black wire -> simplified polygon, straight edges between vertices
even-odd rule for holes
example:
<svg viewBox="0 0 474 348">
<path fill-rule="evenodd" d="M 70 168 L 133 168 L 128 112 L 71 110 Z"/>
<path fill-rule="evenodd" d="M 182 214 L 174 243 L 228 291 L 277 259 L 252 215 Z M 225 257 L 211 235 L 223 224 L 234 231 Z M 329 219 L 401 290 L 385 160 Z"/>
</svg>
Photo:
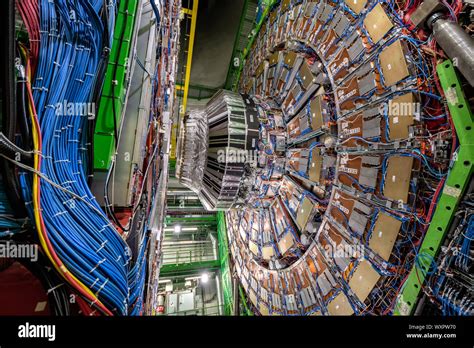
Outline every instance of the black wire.
<svg viewBox="0 0 474 348">
<path fill-rule="evenodd" d="M 69 288 L 55 271 L 47 258 L 42 254 L 41 249 L 38 245 L 32 244 L 24 244 L 24 242 L 18 242 L 11 240 L 5 241 L 1 239 L 0 244 L 9 245 L 15 244 L 19 249 L 21 245 L 26 245 L 30 247 L 35 246 L 38 254 L 37 261 L 30 258 L 25 258 L 13 259 L 19 262 L 39 280 L 48 297 L 48 302 L 55 316 L 69 316 L 70 314 Z"/>
<path fill-rule="evenodd" d="M 22 79 L 17 80 L 17 114 L 20 118 L 20 128 L 22 139 L 22 146 L 24 150 L 29 150 L 33 149 L 32 140 L 30 129 L 29 113 L 27 107 L 26 82 L 26 76 Z M 18 53 L 21 59 L 23 58 L 18 49 Z"/>
<path fill-rule="evenodd" d="M 5 35 L 1 35 L 0 41 L 0 45 L 2 53 L 0 57 L 0 64 L 1 68 L 0 83 L 2 103 L 1 104 L 2 125 L 6 136 L 13 144 L 15 141 L 17 122 L 16 94 L 15 77 L 15 0 L 0 1 L 1 10 L 0 13 L 6 14 L 0 24 L 2 31 Z M 16 167 L 5 159 L 0 159 L 1 171 L 5 184 L 5 192 L 12 206 L 15 207 L 13 213 L 15 217 L 22 217 L 26 216 L 26 211 L 22 197 L 19 183 L 16 171 Z"/>
</svg>

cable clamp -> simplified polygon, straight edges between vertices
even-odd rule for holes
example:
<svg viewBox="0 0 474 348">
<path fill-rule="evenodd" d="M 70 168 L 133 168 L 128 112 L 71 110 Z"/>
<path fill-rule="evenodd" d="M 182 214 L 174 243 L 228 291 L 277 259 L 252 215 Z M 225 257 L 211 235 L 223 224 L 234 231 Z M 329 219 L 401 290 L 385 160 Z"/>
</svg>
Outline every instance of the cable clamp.
<svg viewBox="0 0 474 348">
<path fill-rule="evenodd" d="M 47 294 L 48 294 L 54 291 L 60 287 L 64 285 L 64 283 L 62 283 L 58 285 L 51 288 L 47 290 Z"/>
<path fill-rule="evenodd" d="M 90 307 L 91 307 L 95 306 L 98 301 L 96 298 L 95 300 L 90 302 Z"/>
<path fill-rule="evenodd" d="M 68 203 L 72 201 L 73 203 L 75 200 L 74 196 L 73 198 L 67 200 L 62 202 L 63 205 L 67 205 Z"/>
<path fill-rule="evenodd" d="M 59 212 L 53 215 L 53 217 L 57 217 L 61 215 L 67 214 L 67 211 L 63 211 Z"/>
<path fill-rule="evenodd" d="M 109 281 L 108 277 L 105 281 L 100 287 L 96 293 L 96 296 L 98 296 L 100 292 L 105 286 L 108 282 Z"/>
<path fill-rule="evenodd" d="M 101 245 L 99 249 L 96 250 L 96 253 L 99 253 L 105 246 L 108 242 L 108 240 L 105 240 Z"/>
<path fill-rule="evenodd" d="M 101 260 L 88 272 L 90 273 L 94 272 L 99 266 L 107 260 L 106 258 L 105 258 Z"/>
</svg>

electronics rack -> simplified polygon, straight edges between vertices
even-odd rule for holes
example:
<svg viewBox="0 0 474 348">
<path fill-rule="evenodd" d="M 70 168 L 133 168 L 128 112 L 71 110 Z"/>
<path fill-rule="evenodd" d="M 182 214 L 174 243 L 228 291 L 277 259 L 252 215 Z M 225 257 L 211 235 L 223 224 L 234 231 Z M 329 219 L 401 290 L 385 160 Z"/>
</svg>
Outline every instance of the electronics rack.
<svg viewBox="0 0 474 348">
<path fill-rule="evenodd" d="M 148 165 L 160 167 L 146 178 L 152 193 L 149 197 L 147 228 L 147 233 L 150 241 L 147 250 L 146 271 L 147 269 L 146 286 L 144 297 L 144 314 L 149 315 L 155 314 L 158 306 L 158 283 L 162 257 L 161 244 L 164 236 L 163 229 L 163 224 L 165 216 L 167 186 L 169 173 L 168 174 L 172 125 L 172 115 L 176 110 L 177 104 L 175 100 L 176 77 L 178 68 L 179 38 L 181 34 L 180 29 L 180 24 L 182 5 L 180 0 L 165 1 L 160 0 L 156 7 L 152 4 L 156 17 L 160 19 L 161 33 L 157 55 L 157 60 L 152 91 L 151 112 L 153 116 L 151 121 L 156 127 L 150 135 L 158 141 L 159 146 L 149 152 L 154 154 L 146 159 Z M 160 156 L 158 160 L 153 156 Z M 142 184 L 147 181 L 143 179 Z"/>
</svg>

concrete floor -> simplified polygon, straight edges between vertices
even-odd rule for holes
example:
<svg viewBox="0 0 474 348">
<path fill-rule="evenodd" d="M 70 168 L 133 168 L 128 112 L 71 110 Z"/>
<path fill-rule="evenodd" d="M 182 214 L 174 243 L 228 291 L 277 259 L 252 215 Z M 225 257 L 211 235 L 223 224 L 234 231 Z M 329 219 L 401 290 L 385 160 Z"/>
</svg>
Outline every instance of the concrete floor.
<svg viewBox="0 0 474 348">
<path fill-rule="evenodd" d="M 235 38 L 238 28 L 241 14 L 243 8 L 244 0 L 200 0 L 194 48 L 191 76 L 190 81 L 191 85 L 202 85 L 210 87 L 220 87 L 224 85 L 226 79 L 233 48 Z"/>
</svg>

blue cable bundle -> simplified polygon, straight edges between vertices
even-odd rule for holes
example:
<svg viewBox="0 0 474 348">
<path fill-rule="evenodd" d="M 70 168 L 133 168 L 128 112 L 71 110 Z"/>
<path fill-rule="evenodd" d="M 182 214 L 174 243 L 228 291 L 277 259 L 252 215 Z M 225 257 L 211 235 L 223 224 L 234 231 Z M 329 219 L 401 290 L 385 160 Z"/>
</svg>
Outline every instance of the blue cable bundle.
<svg viewBox="0 0 474 348">
<path fill-rule="evenodd" d="M 94 198 L 87 184 L 87 174 L 84 168 L 83 157 L 86 146 L 87 115 L 70 114 L 58 106 L 64 103 L 79 105 L 90 102 L 100 60 L 104 28 L 99 16 L 103 3 L 99 0 L 58 0 L 53 2 L 46 0 L 40 0 L 40 23 L 41 37 L 39 63 L 33 89 L 36 107 L 41 128 L 43 142 L 42 159 L 43 163 L 41 173 L 60 186 L 52 185 L 43 179 L 41 200 L 42 212 L 47 232 L 55 251 L 71 272 L 93 292 L 113 312 L 124 315 L 128 313 L 129 295 L 129 268 L 130 252 L 128 246 L 114 228 Z"/>
<path fill-rule="evenodd" d="M 139 251 L 137 259 L 128 276 L 130 289 L 130 308 L 129 315 L 138 315 L 142 313 L 143 309 L 143 294 L 145 286 L 147 263 L 146 252 L 148 244 L 148 234 L 145 233 L 142 239 L 140 244 Z M 147 231 L 145 227 L 143 231 Z"/>
<path fill-rule="evenodd" d="M 0 175 L 0 238 L 11 237 L 23 231 L 23 227 L 27 221 L 27 219 L 18 219 L 14 218 L 13 214 L 13 210 L 7 197 L 6 193 L 3 188 L 4 188 L 4 184 L 2 179 Z"/>
</svg>

